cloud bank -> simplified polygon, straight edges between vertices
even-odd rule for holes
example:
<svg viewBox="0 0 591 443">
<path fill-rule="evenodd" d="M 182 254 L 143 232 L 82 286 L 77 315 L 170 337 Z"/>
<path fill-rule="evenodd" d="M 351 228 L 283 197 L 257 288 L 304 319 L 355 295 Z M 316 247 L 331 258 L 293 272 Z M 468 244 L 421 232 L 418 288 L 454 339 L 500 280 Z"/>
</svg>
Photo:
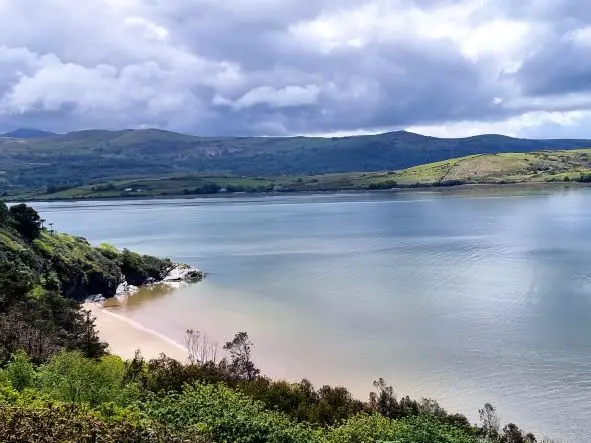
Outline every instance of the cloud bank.
<svg viewBox="0 0 591 443">
<path fill-rule="evenodd" d="M 0 131 L 29 126 L 61 132 L 86 128 L 126 128 L 155 127 L 204 135 L 362 134 L 404 128 L 432 135 L 457 136 L 488 132 L 527 137 L 591 137 L 591 9 L 579 0 L 280 0 L 55 0 L 51 2 L 0 0 Z"/>
</svg>

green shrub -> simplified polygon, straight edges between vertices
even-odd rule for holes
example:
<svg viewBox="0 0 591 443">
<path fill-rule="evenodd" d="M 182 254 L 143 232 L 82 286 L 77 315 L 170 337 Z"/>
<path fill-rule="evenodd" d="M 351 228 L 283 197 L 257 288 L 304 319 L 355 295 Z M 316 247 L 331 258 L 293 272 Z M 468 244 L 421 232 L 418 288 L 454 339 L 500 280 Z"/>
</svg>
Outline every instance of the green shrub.
<svg viewBox="0 0 591 443">
<path fill-rule="evenodd" d="M 221 384 L 207 385 L 197 383 L 185 387 L 182 393 L 171 393 L 167 395 L 153 395 L 147 403 L 145 410 L 149 417 L 169 427 L 174 432 L 189 428 L 199 428 L 215 441 L 220 442 L 264 443 L 313 443 L 322 441 L 322 432 L 292 421 L 283 414 L 266 410 L 264 405 L 232 390 Z"/>
<path fill-rule="evenodd" d="M 164 278 L 173 266 L 171 261 L 167 259 L 161 259 L 147 255 L 141 255 L 131 251 L 124 249 L 117 260 L 123 274 L 126 278 L 128 283 L 138 286 L 146 283 L 149 279 L 160 280 Z"/>
<path fill-rule="evenodd" d="M 327 438 L 327 443 L 370 443 L 382 441 L 399 441 L 399 437 L 405 433 L 408 425 L 402 422 L 390 420 L 378 414 L 359 414 L 345 421 L 342 425 L 333 427 L 328 431 Z"/>
<path fill-rule="evenodd" d="M 37 298 L 28 297 L 22 300 L 15 301 L 0 314 L 0 365 L 6 363 L 14 353 L 20 350 L 25 350 L 34 363 L 38 364 L 46 361 L 61 349 L 78 350 L 88 357 L 97 358 L 104 354 L 105 344 L 100 342 L 94 328 L 93 319 L 79 310 L 79 305 L 72 300 L 65 299 L 58 294 L 47 292 Z"/>
<path fill-rule="evenodd" d="M 97 248 L 98 251 L 109 259 L 114 260 L 118 258 L 120 254 L 120 251 L 114 246 L 110 244 L 106 243 L 101 243 Z"/>
<path fill-rule="evenodd" d="M 182 439 L 154 426 L 149 423 L 133 423 L 124 419 L 108 420 L 93 411 L 84 405 L 76 404 L 64 404 L 53 402 L 47 402 L 41 406 L 21 405 L 13 406 L 0 403 L 0 441 L 7 443 L 62 443 L 66 442 L 89 443 L 174 443 L 186 441 L 197 443 L 205 441 L 196 437 L 194 432 L 190 432 Z"/>
<path fill-rule="evenodd" d="M 127 406 L 139 399 L 140 393 L 139 387 L 134 383 L 128 383 L 124 384 L 125 364 L 118 356 L 107 356 L 97 361 L 85 358 L 78 352 L 61 352 L 40 368 L 37 374 L 37 382 L 40 392 L 53 399 L 66 402 L 79 403 L 83 402 L 95 406 L 105 403 L 111 403 L 121 406 Z"/>
<path fill-rule="evenodd" d="M 12 357 L 10 362 L 2 373 L 10 383 L 16 390 L 21 391 L 27 388 L 34 386 L 36 377 L 36 373 L 33 365 L 28 355 L 23 351 L 19 349 Z"/>
<path fill-rule="evenodd" d="M 114 295 L 122 277 L 118 264 L 113 260 L 102 254 L 100 250 L 91 246 L 86 239 L 61 233 L 53 234 L 44 231 L 33 244 L 35 252 L 48 264 L 46 274 L 53 274 L 58 277 L 60 284 L 59 290 L 66 297 L 81 300 L 85 299 L 88 295 L 102 294 L 107 297 Z"/>
<path fill-rule="evenodd" d="M 448 424 L 435 417 L 425 415 L 407 418 L 403 420 L 407 426 L 400 440 L 409 443 L 431 443 L 435 442 L 442 443 L 475 443 L 479 441 L 478 433 L 476 429 L 468 430 Z"/>
<path fill-rule="evenodd" d="M 339 426 L 335 426 L 327 432 L 327 443 L 365 443 L 382 442 L 405 443 L 480 443 L 477 430 L 473 428 L 467 429 L 455 427 L 445 423 L 436 417 L 425 415 L 416 416 L 398 420 L 392 420 L 378 414 L 360 414 L 349 419 Z"/>
</svg>

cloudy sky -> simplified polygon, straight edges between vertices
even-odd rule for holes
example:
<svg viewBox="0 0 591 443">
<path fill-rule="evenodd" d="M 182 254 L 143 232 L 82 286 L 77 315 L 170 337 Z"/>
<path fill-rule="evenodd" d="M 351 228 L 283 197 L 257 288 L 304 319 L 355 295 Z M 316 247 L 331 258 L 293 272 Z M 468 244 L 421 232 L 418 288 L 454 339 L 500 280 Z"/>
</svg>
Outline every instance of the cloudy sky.
<svg viewBox="0 0 591 443">
<path fill-rule="evenodd" d="M 524 137 L 591 137 L 591 9 L 581 0 L 82 0 L 0 0 L 0 131 L 29 126 L 61 132 L 79 129 L 156 127 L 205 135 L 360 134 L 402 129 L 438 136 L 460 136 L 492 132 Z"/>
</svg>

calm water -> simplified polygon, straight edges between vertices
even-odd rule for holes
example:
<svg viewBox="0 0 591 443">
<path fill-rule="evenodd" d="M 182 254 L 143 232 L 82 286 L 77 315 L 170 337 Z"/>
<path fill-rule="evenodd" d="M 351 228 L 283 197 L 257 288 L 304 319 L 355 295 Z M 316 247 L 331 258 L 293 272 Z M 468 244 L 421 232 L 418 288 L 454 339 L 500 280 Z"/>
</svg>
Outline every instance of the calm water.
<svg viewBox="0 0 591 443">
<path fill-rule="evenodd" d="M 181 342 L 185 328 L 197 328 L 223 342 L 239 330 L 247 330 L 256 344 L 256 360 L 267 374 L 298 380 L 306 376 L 316 383 L 342 384 L 365 398 L 375 378 L 384 377 L 399 393 L 438 398 L 446 408 L 464 413 L 475 420 L 478 408 L 487 400 L 496 405 L 501 417 L 534 431 L 575 442 L 589 442 L 591 429 L 591 193 L 587 189 L 546 194 L 491 196 L 441 195 L 432 193 L 276 197 L 278 198 L 58 203 L 42 203 L 34 205 L 60 230 L 85 236 L 92 242 L 104 242 L 193 264 L 211 272 L 206 281 L 169 293 L 150 292 L 133 299 L 118 312 Z"/>
</svg>

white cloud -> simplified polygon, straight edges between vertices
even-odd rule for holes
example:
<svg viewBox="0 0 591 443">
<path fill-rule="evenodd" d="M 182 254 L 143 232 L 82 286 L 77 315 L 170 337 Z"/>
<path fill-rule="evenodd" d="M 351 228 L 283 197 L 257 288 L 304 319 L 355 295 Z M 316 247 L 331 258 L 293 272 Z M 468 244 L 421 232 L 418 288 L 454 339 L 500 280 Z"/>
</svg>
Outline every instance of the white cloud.
<svg viewBox="0 0 591 443">
<path fill-rule="evenodd" d="M 0 43 L 0 129 L 9 129 L 32 122 L 47 129 L 69 130 L 96 125 L 111 128 L 151 124 L 165 128 L 211 134 L 369 133 L 388 128 L 417 128 L 443 133 L 501 132 L 514 135 L 529 134 L 536 128 L 581 134 L 591 107 L 591 82 L 587 82 L 588 70 L 581 55 L 591 43 L 591 15 L 574 0 L 526 0 L 522 2 L 474 0 L 252 0 L 247 2 L 240 0 L 56 0 L 51 2 L 0 0 Z"/>
<path fill-rule="evenodd" d="M 471 121 L 461 121 L 443 125 L 412 126 L 406 129 L 410 131 L 425 135 L 450 138 L 475 136 L 481 134 L 502 134 L 515 137 L 527 137 L 554 138 L 542 129 L 547 126 L 576 127 L 591 120 L 591 111 L 549 112 L 537 111 L 527 113 L 511 118 L 493 122 Z"/>
<path fill-rule="evenodd" d="M 276 89 L 268 87 L 259 87 L 249 91 L 234 101 L 230 100 L 218 95 L 214 97 L 213 103 L 217 105 L 228 105 L 232 107 L 236 110 L 247 108 L 262 104 L 267 105 L 272 108 L 278 108 L 307 105 L 313 104 L 317 102 L 320 91 L 318 87 L 314 85 L 307 85 L 305 86 L 287 86 L 280 89 Z"/>
</svg>

